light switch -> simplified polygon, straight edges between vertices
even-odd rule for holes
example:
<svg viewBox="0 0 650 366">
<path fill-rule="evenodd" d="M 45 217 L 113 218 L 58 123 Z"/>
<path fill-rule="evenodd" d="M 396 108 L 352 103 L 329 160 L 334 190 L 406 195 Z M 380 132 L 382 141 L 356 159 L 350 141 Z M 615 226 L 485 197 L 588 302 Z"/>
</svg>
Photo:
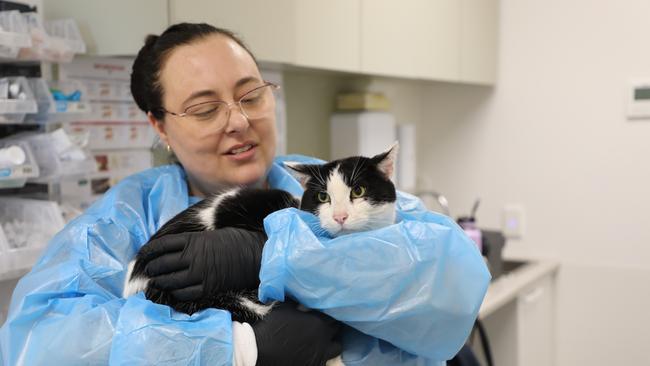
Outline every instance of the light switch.
<svg viewBox="0 0 650 366">
<path fill-rule="evenodd" d="M 513 204 L 504 206 L 503 211 L 502 220 L 502 229 L 503 233 L 506 238 L 522 238 L 524 234 L 525 230 L 525 213 L 524 209 L 522 205 L 517 205 Z"/>
<path fill-rule="evenodd" d="M 627 117 L 631 120 L 640 120 L 638 119 L 650 120 L 650 80 L 645 80 L 643 81 L 639 81 L 631 82 L 630 85 L 628 94 Z"/>
</svg>

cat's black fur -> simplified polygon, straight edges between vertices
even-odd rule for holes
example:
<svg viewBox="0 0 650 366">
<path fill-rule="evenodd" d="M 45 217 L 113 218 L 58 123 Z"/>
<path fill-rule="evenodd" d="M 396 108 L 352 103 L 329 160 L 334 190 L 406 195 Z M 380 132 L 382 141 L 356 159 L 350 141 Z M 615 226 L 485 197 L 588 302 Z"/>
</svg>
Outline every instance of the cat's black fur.
<svg viewBox="0 0 650 366">
<path fill-rule="evenodd" d="M 199 212 L 213 205 L 213 200 L 218 199 L 219 195 L 204 200 L 181 212 L 164 225 L 152 236 L 150 240 L 177 233 L 232 227 L 245 229 L 264 233 L 263 221 L 266 216 L 275 211 L 291 207 L 298 207 L 299 203 L 295 198 L 285 191 L 242 188 L 235 194 L 224 198 L 220 201 L 212 222 L 213 227 L 208 227 L 199 218 Z M 303 185 L 305 189 L 300 205 L 301 209 L 318 215 L 318 208 L 322 203 L 318 202 L 317 193 L 327 190 L 326 184 L 327 178 L 337 166 L 342 173 L 345 183 L 349 186 L 362 185 L 368 188 L 367 199 L 371 204 L 394 203 L 396 199 L 395 187 L 389 178 L 395 160 L 392 156 L 390 173 L 382 172 L 378 165 L 389 155 L 390 150 L 371 158 L 363 157 L 353 157 L 334 161 L 320 165 L 288 165 L 292 170 L 304 178 Z M 190 314 L 209 307 L 224 309 L 231 312 L 233 320 L 253 324 L 262 316 L 241 304 L 242 296 L 259 305 L 257 287 L 206 295 L 198 301 L 179 301 L 164 290 L 147 287 L 145 291 L 146 297 L 154 302 L 168 305 L 178 311 Z M 146 263 L 143 259 L 147 254 L 141 251 L 137 254 L 129 281 L 138 277 L 145 278 L 144 267 Z"/>
<path fill-rule="evenodd" d="M 381 172 L 377 169 L 377 165 L 387 156 L 389 152 L 385 152 L 371 158 L 358 156 L 337 160 L 320 165 L 303 165 L 289 168 L 313 177 L 326 177 L 330 176 L 331 172 L 338 167 L 342 171 L 346 173 L 343 175 L 345 183 L 349 186 L 362 185 L 369 188 L 367 196 L 372 203 L 396 202 L 396 190 L 394 184 Z M 301 201 L 300 209 L 311 213 L 316 214 L 320 203 L 317 198 L 318 192 L 327 190 L 322 179 L 309 179 L 306 184 L 306 188 Z"/>
<path fill-rule="evenodd" d="M 232 227 L 255 231 L 264 234 L 263 219 L 271 213 L 289 207 L 298 207 L 298 201 L 286 191 L 271 189 L 242 188 L 234 195 L 226 197 L 220 202 L 213 220 L 213 229 Z M 258 314 L 241 305 L 240 298 L 244 297 L 259 304 L 257 287 L 207 295 L 196 301 L 180 301 L 166 291 L 147 286 L 145 293 L 146 298 L 157 303 L 168 305 L 178 311 L 189 314 L 208 308 L 216 308 L 228 310 L 235 321 L 253 323 L 259 319 Z M 197 218 L 200 211 L 208 208 L 217 196 L 201 201 L 176 215 L 164 225 L 151 237 L 149 241 L 171 234 L 202 231 L 209 229 Z M 131 278 L 143 277 L 146 262 L 140 259 L 147 254 L 141 250 L 136 256 Z"/>
</svg>

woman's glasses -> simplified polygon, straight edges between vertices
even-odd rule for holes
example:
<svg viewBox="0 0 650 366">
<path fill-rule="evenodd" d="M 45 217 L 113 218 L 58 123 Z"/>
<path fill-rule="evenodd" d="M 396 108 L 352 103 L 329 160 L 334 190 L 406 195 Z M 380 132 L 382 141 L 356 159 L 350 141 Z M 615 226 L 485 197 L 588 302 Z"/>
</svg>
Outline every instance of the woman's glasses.
<svg viewBox="0 0 650 366">
<path fill-rule="evenodd" d="M 161 108 L 163 112 L 179 117 L 187 117 L 218 132 L 225 128 L 229 120 L 232 106 L 235 105 L 239 106 L 241 112 L 247 119 L 250 122 L 267 116 L 274 112 L 273 91 L 279 89 L 278 85 L 266 81 L 264 84 L 253 89 L 247 92 L 237 101 L 230 103 L 222 101 L 212 101 L 204 102 L 187 107 L 182 113 L 174 113 Z"/>
</svg>

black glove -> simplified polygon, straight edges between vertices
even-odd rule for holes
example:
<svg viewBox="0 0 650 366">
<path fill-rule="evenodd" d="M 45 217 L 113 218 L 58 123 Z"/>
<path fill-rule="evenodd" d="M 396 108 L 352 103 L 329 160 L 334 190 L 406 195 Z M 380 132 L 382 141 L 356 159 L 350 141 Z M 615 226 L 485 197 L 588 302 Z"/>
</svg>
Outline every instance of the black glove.
<svg viewBox="0 0 650 366">
<path fill-rule="evenodd" d="M 342 350 L 341 344 L 336 339 L 342 324 L 327 315 L 314 311 L 305 312 L 298 310 L 295 303 L 288 302 L 276 305 L 263 319 L 258 321 L 253 325 L 258 351 L 257 365 L 263 366 L 267 365 L 302 366 L 322 366 L 329 360 L 341 354 Z"/>
<path fill-rule="evenodd" d="M 144 273 L 151 278 L 149 286 L 168 292 L 180 301 L 193 301 L 207 294 L 229 290 L 256 289 L 259 285 L 259 275 L 262 251 L 266 238 L 264 233 L 234 228 L 223 228 L 215 230 L 167 235 L 151 241 L 142 248 L 138 257 L 145 261 Z"/>
</svg>

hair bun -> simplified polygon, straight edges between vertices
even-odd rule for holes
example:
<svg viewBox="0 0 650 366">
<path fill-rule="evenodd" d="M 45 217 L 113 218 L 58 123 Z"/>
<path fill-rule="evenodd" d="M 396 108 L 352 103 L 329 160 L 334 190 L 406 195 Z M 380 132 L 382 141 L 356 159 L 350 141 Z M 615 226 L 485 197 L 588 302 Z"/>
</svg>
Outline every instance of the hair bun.
<svg viewBox="0 0 650 366">
<path fill-rule="evenodd" d="M 145 43 L 144 47 L 147 48 L 152 48 L 160 37 L 158 35 L 150 34 L 148 35 L 147 35 L 145 39 Z"/>
</svg>

